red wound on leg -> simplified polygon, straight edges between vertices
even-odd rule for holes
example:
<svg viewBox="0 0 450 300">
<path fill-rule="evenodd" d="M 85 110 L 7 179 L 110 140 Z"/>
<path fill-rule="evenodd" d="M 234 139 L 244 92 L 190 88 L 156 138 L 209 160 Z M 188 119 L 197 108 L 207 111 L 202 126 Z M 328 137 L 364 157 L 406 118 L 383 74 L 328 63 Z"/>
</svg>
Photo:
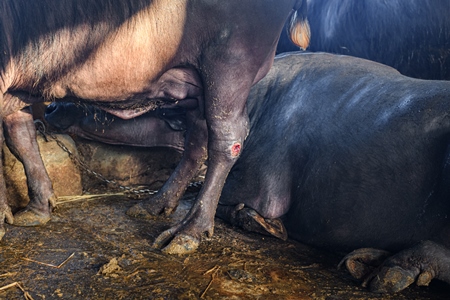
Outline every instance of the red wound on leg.
<svg viewBox="0 0 450 300">
<path fill-rule="evenodd" d="M 238 156 L 241 150 L 241 144 L 239 143 L 235 143 L 231 148 L 231 155 L 235 157 L 236 156 Z"/>
</svg>

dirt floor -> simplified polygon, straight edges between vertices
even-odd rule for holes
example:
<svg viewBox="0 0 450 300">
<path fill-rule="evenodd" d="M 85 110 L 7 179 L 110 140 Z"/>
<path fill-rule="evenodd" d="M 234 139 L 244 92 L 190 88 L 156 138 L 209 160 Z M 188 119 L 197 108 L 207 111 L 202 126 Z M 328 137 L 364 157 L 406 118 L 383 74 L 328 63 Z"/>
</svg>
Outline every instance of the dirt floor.
<svg viewBox="0 0 450 300">
<path fill-rule="evenodd" d="M 430 287 L 420 288 L 414 286 L 401 293 L 390 296 L 373 294 L 360 287 L 345 271 L 335 269 L 342 256 L 316 250 L 291 240 L 285 242 L 266 236 L 245 232 L 216 219 L 215 236 L 204 241 L 196 253 L 185 256 L 169 256 L 151 248 L 151 244 L 160 232 L 182 217 L 192 202 L 188 199 L 184 200 L 174 216 L 169 218 L 133 219 L 125 214 L 126 210 L 138 201 L 119 196 L 60 204 L 49 224 L 41 228 L 23 228 L 8 226 L 6 235 L 0 243 L 0 288 L 16 282 L 34 299 L 280 299 L 448 299 L 449 287 L 443 283 L 433 282 Z M 0 292 L 0 299 L 27 299 L 19 287 L 15 286 Z"/>
</svg>

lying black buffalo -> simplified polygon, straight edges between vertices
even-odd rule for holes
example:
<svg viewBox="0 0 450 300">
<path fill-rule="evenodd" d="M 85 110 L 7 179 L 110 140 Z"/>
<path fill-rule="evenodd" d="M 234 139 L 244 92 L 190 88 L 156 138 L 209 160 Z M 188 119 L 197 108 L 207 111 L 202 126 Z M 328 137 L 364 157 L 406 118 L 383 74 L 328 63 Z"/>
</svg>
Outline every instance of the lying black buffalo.
<svg viewBox="0 0 450 300">
<path fill-rule="evenodd" d="M 293 54 L 278 57 L 268 75 L 252 89 L 247 103 L 250 119 L 250 133 L 242 153 L 228 177 L 221 195 L 218 215 L 238 225 L 254 228 L 250 221 L 283 238 L 283 222 L 290 237 L 315 246 L 335 251 L 355 251 L 344 258 L 343 262 L 352 274 L 376 292 L 397 292 L 414 282 L 425 286 L 434 278 L 450 283 L 450 102 L 450 82 L 421 80 L 405 77 L 392 68 L 357 58 L 327 54 Z M 83 120 L 69 119 L 64 114 L 65 106 L 55 105 L 48 110 L 47 120 L 56 125 L 64 120 L 67 129 L 97 139 L 90 131 L 104 132 L 101 140 L 118 142 L 115 121 L 108 127 L 88 116 Z M 133 122 L 135 130 L 150 136 L 158 133 L 149 131 L 155 128 L 155 116 L 149 116 Z M 123 144 L 135 143 L 134 135 L 121 140 Z M 151 209 L 152 203 L 148 202 L 144 207 Z M 168 126 L 164 120 L 158 120 L 163 126 Z"/>
<path fill-rule="evenodd" d="M 6 201 L 5 186 L 0 155 L 0 239 L 5 234 L 4 219 L 19 226 L 43 225 L 50 220 L 50 211 L 55 199 L 50 181 L 38 153 L 33 122 L 30 114 L 22 109 L 34 103 L 45 100 L 90 101 L 116 115 L 125 118 L 131 118 L 163 105 L 197 105 L 202 109 L 195 115 L 187 114 L 187 145 L 195 145 L 196 152 L 187 147 L 191 160 L 183 159 L 161 192 L 155 196 L 161 211 L 170 212 L 190 181 L 193 168 L 206 159 L 208 153 L 210 164 L 202 191 L 187 218 L 158 237 L 155 247 L 170 242 L 166 252 L 181 253 L 195 250 L 203 233 L 213 233 L 215 211 L 226 176 L 239 155 L 244 140 L 248 133 L 248 118 L 245 105 L 250 88 L 269 71 L 281 30 L 289 15 L 292 14 L 292 33 L 297 44 L 307 46 L 309 33 L 306 18 L 306 0 L 255 1 L 125 0 L 121 1 L 99 0 L 3 0 L 0 5 L 0 145 L 4 140 L 2 125 L 5 125 L 5 139 L 12 152 L 23 162 L 27 177 L 30 199 L 28 207 L 13 217 Z"/>
<path fill-rule="evenodd" d="M 311 41 L 308 50 L 315 52 L 321 51 L 355 56 L 368 59 L 386 64 L 395 68 L 405 75 L 418 78 L 429 79 L 441 79 L 450 80 L 450 5 L 450 1 L 446 0 L 425 1 L 421 0 L 391 0 L 387 1 L 359 0 L 308 0 L 308 16 L 311 28 Z M 284 31 L 278 46 L 278 52 L 297 51 L 299 48 L 292 44 Z"/>
</svg>

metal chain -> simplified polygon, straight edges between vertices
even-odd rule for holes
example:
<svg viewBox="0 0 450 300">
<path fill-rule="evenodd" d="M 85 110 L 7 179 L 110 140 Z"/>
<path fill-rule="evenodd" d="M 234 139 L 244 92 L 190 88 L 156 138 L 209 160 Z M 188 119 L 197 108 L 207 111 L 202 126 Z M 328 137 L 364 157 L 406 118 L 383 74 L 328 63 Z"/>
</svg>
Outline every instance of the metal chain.
<svg viewBox="0 0 450 300">
<path fill-rule="evenodd" d="M 56 137 L 53 133 L 47 131 L 44 123 L 40 120 L 35 120 L 34 122 L 37 130 L 41 133 L 45 140 L 48 142 L 48 137 L 52 138 L 62 150 L 66 152 L 71 160 L 80 168 L 85 171 L 89 174 L 97 178 L 106 183 L 122 190 L 130 197 L 136 198 L 140 198 L 142 194 L 151 195 L 157 194 L 158 190 L 144 189 L 137 189 L 132 187 L 120 185 L 117 181 L 108 179 L 103 175 L 88 168 L 85 162 L 81 160 L 68 149 L 63 142 Z M 200 188 L 204 182 L 200 181 L 190 183 L 189 187 L 194 188 Z"/>
</svg>

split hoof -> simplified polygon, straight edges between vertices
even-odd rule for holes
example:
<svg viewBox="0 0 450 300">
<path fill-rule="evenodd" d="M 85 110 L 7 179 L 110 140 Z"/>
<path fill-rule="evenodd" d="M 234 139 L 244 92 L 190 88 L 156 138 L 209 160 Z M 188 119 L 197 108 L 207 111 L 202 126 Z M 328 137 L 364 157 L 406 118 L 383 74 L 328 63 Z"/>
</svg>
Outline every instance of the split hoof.
<svg viewBox="0 0 450 300">
<path fill-rule="evenodd" d="M 17 226 L 26 227 L 41 226 L 46 224 L 51 218 L 49 213 L 47 214 L 36 211 L 31 208 L 25 208 L 14 215 L 14 221 L 12 225 Z"/>
<path fill-rule="evenodd" d="M 146 203 L 145 208 L 151 216 L 159 216 L 163 215 L 166 217 L 170 216 L 176 209 L 178 205 L 178 201 L 175 205 L 170 205 L 169 201 L 167 201 L 164 199 L 157 197 L 155 199 L 151 199 Z"/>
<path fill-rule="evenodd" d="M 362 248 L 354 251 L 348 254 L 342 259 L 338 265 L 339 270 L 344 264 L 348 271 L 355 279 L 362 280 L 370 274 L 379 266 L 391 255 L 389 252 L 382 250 L 370 248 Z"/>
<path fill-rule="evenodd" d="M 371 291 L 377 293 L 395 293 L 401 291 L 415 282 L 415 276 L 409 271 L 402 268 L 398 266 L 388 268 L 384 268 L 370 281 L 370 285 L 368 282 L 364 282 L 362 286 L 366 287 L 368 286 Z"/>
<path fill-rule="evenodd" d="M 281 220 L 277 218 L 273 219 L 266 219 L 264 218 L 254 210 L 249 208 L 244 208 L 239 210 L 236 215 L 237 223 L 245 230 L 273 236 L 283 240 L 287 240 L 288 234 Z"/>
<path fill-rule="evenodd" d="M 126 213 L 126 214 L 131 217 L 141 219 L 151 219 L 153 218 L 151 214 L 139 204 L 137 204 L 128 209 Z"/>
<path fill-rule="evenodd" d="M 11 210 L 9 206 L 7 206 L 2 210 L 0 210 L 0 227 L 1 229 L 4 221 L 5 219 L 7 223 L 12 224 L 14 223 L 14 217 Z"/>
<path fill-rule="evenodd" d="M 354 260 L 367 264 L 375 270 L 364 276 L 362 286 L 369 288 L 372 292 L 379 293 L 395 293 L 403 290 L 415 282 L 419 286 L 426 286 L 435 278 L 448 282 L 448 263 L 450 255 L 450 251 L 446 247 L 432 241 L 423 241 L 390 257 L 387 251 L 372 249 L 362 249 L 356 250 L 346 256 L 343 260 L 348 268 L 348 262 Z"/>
<path fill-rule="evenodd" d="M 5 234 L 6 234 L 6 230 L 4 226 L 4 221 L 6 220 L 7 223 L 12 224 L 14 223 L 14 217 L 9 206 L 6 205 L 1 211 L 0 209 L 0 242 Z"/>
<path fill-rule="evenodd" d="M 188 235 L 182 234 L 180 234 L 175 237 L 169 244 L 161 250 L 163 253 L 172 255 L 177 254 L 175 255 L 189 254 L 195 252 L 199 245 L 200 241 L 197 239 Z"/>
</svg>

